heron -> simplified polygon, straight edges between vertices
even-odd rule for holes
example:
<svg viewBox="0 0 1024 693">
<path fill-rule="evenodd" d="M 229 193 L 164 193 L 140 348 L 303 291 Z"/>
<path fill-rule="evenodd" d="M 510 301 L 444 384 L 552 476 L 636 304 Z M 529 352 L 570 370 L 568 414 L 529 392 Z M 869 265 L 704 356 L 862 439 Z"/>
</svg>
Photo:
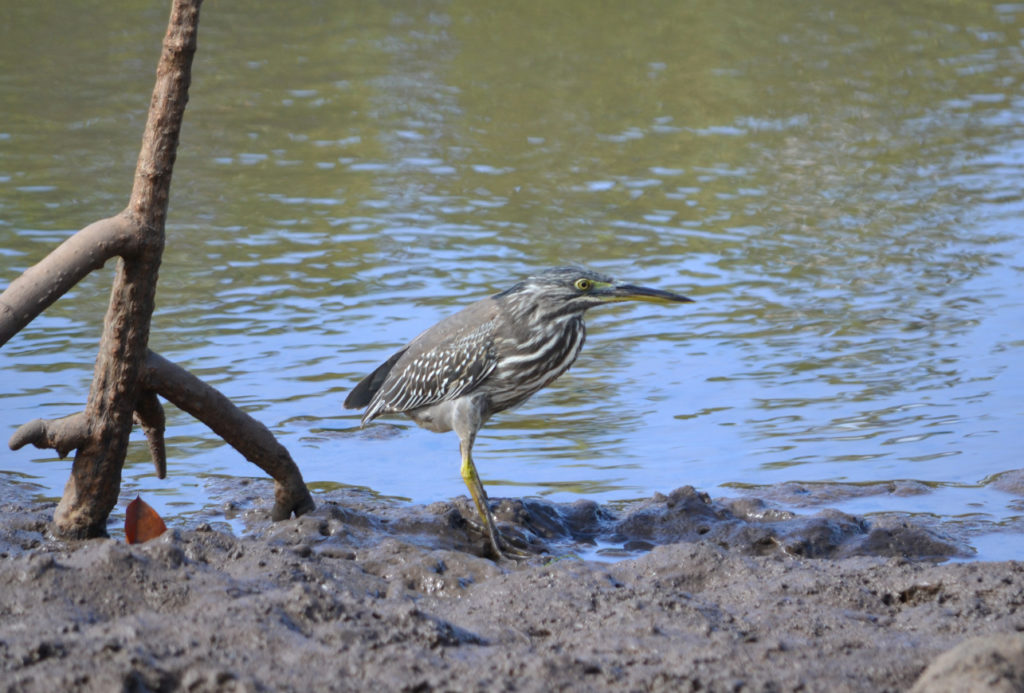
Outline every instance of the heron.
<svg viewBox="0 0 1024 693">
<path fill-rule="evenodd" d="M 405 414 L 421 427 L 436 432 L 455 431 L 460 440 L 461 474 L 479 515 L 482 528 L 497 559 L 507 557 L 485 491 L 471 453 L 478 432 L 493 415 L 520 404 L 568 370 L 582 349 L 586 333 L 583 317 L 588 309 L 604 304 L 627 301 L 646 301 L 658 303 L 688 303 L 693 299 L 672 292 L 619 282 L 607 275 L 578 267 L 555 267 L 529 276 L 510 288 L 477 301 L 447 317 L 415 337 L 357 384 L 343 403 L 347 409 L 366 409 L 361 420 L 362 427 L 384 414 Z M 524 555 L 509 545 L 508 552 Z"/>
</svg>

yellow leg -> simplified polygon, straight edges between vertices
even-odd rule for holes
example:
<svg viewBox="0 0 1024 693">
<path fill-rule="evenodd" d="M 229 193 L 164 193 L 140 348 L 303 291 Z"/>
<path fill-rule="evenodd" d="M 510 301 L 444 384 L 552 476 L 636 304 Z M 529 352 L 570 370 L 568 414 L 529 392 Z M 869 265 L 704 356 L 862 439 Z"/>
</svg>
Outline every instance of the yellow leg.
<svg viewBox="0 0 1024 693">
<path fill-rule="evenodd" d="M 489 509 L 487 496 L 471 457 L 471 444 L 461 440 L 460 445 L 462 456 L 461 475 L 470 493 L 497 558 L 504 558 L 505 556 L 500 547 L 494 519 Z"/>
</svg>

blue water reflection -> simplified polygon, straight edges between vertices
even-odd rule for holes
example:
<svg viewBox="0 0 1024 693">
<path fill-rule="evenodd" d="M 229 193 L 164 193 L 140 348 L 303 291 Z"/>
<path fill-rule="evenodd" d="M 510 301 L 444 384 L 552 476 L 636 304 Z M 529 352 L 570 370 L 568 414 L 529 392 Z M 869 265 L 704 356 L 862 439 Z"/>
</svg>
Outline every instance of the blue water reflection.
<svg viewBox="0 0 1024 693">
<path fill-rule="evenodd" d="M 905 512 L 1021 530 L 1020 497 L 987 481 L 1018 467 L 1024 395 L 1024 194 L 1024 95 L 1019 78 L 1024 12 L 1016 5 L 892 7 L 882 2 L 793 4 L 658 2 L 614 10 L 577 2 L 556 13 L 523 7 L 398 3 L 355 9 L 298 2 L 254 14 L 245 3 L 226 1 L 205 7 L 192 94 L 176 172 L 152 346 L 215 385 L 275 431 L 312 482 L 353 484 L 422 503 L 461 494 L 456 441 L 394 418 L 359 430 L 358 414 L 340 409 L 348 388 L 408 339 L 471 300 L 508 286 L 533 269 L 576 262 L 637 282 L 677 290 L 698 299 L 692 307 L 621 306 L 590 314 L 588 344 L 571 372 L 518 410 L 496 417 L 477 441 L 477 462 L 492 494 L 623 502 L 689 483 L 715 494 L 763 490 L 781 483 L 920 481 L 921 494 L 849 493 L 829 503 L 852 512 Z M 84 33 L 41 4 L 13 9 L 0 42 L 0 89 L 6 108 L 0 131 L 0 276 L 4 284 L 78 228 L 125 204 L 164 17 L 150 8 L 126 30 L 118 12 Z M 110 268 L 90 277 L 0 351 L 3 421 L 9 433 L 27 418 L 66 416 L 85 402 L 110 278 Z M 190 417 L 169 410 L 170 479 L 156 481 L 141 440 L 132 445 L 124 494 L 143 488 L 162 512 L 188 514 L 216 495 L 216 475 L 257 476 L 257 471 Z M 42 451 L 0 453 L 0 468 L 37 478 L 52 496 L 59 495 L 70 465 Z M 49 61 L 25 61 L 29 46 L 44 49 Z M 996 558 L 1002 544 L 982 539 L 982 554 Z"/>
</svg>

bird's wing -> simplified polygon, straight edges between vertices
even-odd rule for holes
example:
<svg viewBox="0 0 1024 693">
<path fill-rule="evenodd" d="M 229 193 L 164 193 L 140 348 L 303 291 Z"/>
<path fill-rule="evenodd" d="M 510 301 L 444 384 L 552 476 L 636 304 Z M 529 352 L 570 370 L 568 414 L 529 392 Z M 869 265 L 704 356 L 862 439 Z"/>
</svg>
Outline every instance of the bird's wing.
<svg viewBox="0 0 1024 693">
<path fill-rule="evenodd" d="M 368 405 L 386 381 L 388 375 L 395 364 L 407 351 L 407 347 L 398 351 L 366 377 L 361 380 L 344 401 L 344 407 L 348 409 L 360 409 Z"/>
<path fill-rule="evenodd" d="M 463 315 L 463 311 L 425 331 L 378 370 L 390 364 L 363 417 L 364 424 L 383 413 L 403 412 L 456 398 L 471 391 L 486 379 L 496 366 L 497 360 L 492 341 L 493 324 L 491 320 L 475 321 L 473 314 Z"/>
</svg>

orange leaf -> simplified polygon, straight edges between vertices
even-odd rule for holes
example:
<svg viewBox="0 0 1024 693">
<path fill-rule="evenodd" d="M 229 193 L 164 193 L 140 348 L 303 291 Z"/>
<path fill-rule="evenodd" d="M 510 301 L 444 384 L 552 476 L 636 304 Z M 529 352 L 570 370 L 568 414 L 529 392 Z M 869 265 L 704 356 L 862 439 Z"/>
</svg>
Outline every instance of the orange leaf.
<svg viewBox="0 0 1024 693">
<path fill-rule="evenodd" d="M 166 529 L 166 525 L 154 509 L 138 497 L 127 505 L 125 527 L 127 543 L 132 544 L 145 542 L 162 534 Z"/>
</svg>

